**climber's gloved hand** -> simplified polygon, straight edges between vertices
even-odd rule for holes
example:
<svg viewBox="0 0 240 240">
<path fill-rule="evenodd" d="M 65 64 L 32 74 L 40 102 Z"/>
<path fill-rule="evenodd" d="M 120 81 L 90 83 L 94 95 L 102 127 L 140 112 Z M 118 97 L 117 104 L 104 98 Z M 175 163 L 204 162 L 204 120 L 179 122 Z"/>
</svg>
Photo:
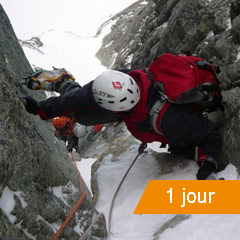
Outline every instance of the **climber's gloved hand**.
<svg viewBox="0 0 240 240">
<path fill-rule="evenodd" d="M 37 101 L 31 97 L 29 96 L 25 97 L 24 96 L 25 102 L 25 108 L 27 112 L 32 114 L 37 115 L 38 113 L 39 108 L 39 104 L 38 101 Z"/>
<path fill-rule="evenodd" d="M 217 163 L 213 158 L 209 158 L 209 157 L 203 162 L 202 163 L 198 171 L 197 175 L 197 179 L 200 180 L 206 180 L 207 177 L 214 172 L 217 168 Z"/>
<path fill-rule="evenodd" d="M 72 152 L 73 150 L 73 145 L 70 143 L 68 143 L 66 147 L 68 152 Z"/>
</svg>

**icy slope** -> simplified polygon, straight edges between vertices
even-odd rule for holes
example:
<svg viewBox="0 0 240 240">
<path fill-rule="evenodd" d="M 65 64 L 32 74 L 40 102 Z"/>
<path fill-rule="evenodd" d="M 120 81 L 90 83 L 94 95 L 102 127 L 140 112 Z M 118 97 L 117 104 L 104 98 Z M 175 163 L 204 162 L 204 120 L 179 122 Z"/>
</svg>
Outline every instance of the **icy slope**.
<svg viewBox="0 0 240 240">
<path fill-rule="evenodd" d="M 111 229 L 109 240 L 160 240 L 164 239 L 169 240 L 223 240 L 227 238 L 230 240 L 238 240 L 240 232 L 238 225 L 240 219 L 239 215 L 208 214 L 203 215 L 199 214 L 191 215 L 175 215 L 169 214 L 153 215 L 149 214 L 137 215 L 133 214 L 136 207 L 150 179 L 151 180 L 196 180 L 196 174 L 198 167 L 195 161 L 185 159 L 168 154 L 166 149 L 159 149 L 159 143 L 155 142 L 151 144 L 148 144 L 147 153 L 141 155 L 133 166 L 123 184 L 116 198 L 112 214 Z M 80 171 L 84 174 L 90 170 L 92 164 L 92 189 L 95 195 L 97 211 L 104 213 L 107 223 L 112 199 L 115 192 L 122 178 L 136 156 L 138 152 L 139 143 L 134 140 L 124 125 L 113 128 L 111 127 L 107 128 L 108 133 L 101 133 L 98 137 L 94 145 L 89 147 L 88 152 L 93 152 L 88 157 L 96 156 L 98 159 L 93 165 L 94 159 L 90 158 L 82 159 L 78 164 Z M 229 164 L 224 171 L 215 174 L 216 177 L 223 177 L 228 180 L 240 180 L 240 177 L 235 166 Z M 90 188 L 90 174 L 88 174 L 88 179 L 85 180 Z M 102 137 L 107 135 L 107 139 Z M 102 149 L 98 153 L 97 149 Z"/>
<path fill-rule="evenodd" d="M 167 153 L 157 153 L 151 149 L 147 149 L 149 153 L 141 155 L 129 173 L 117 197 L 113 211 L 111 227 L 111 240 L 124 239 L 128 240 L 132 239 L 145 240 L 159 239 L 174 240 L 191 240 L 195 239 L 208 240 L 219 240 L 223 239 L 235 240 L 239 239 L 240 230 L 238 226 L 240 219 L 240 215 L 144 215 L 134 215 L 133 213 L 142 194 L 149 180 L 196 180 L 195 174 L 198 168 L 196 162 L 189 160 L 173 157 Z M 96 173 L 99 189 L 99 198 L 96 206 L 98 211 L 104 212 L 106 219 L 108 219 L 111 201 L 117 187 L 123 176 L 137 154 L 138 145 L 133 145 L 124 153 L 117 158 L 113 163 L 111 153 L 105 157 Z M 214 175 L 220 177 L 224 177 L 229 180 L 239 180 L 240 178 L 235 167 L 230 164 L 225 170 Z"/>
</svg>

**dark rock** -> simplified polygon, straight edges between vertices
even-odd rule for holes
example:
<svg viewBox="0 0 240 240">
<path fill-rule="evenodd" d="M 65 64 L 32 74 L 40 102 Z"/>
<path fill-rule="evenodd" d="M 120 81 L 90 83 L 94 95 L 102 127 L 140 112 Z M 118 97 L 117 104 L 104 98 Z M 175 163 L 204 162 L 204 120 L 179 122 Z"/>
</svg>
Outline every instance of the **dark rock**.
<svg viewBox="0 0 240 240">
<path fill-rule="evenodd" d="M 238 16 L 240 15 L 240 4 L 239 0 L 232 0 L 231 3 L 230 16 L 232 21 Z"/>
<path fill-rule="evenodd" d="M 31 39 L 27 40 L 19 40 L 19 44 L 20 43 L 22 47 L 27 47 L 35 50 L 43 54 L 45 53 L 38 48 L 44 47 L 43 46 L 43 44 L 39 37 L 32 37 Z"/>
<path fill-rule="evenodd" d="M 21 230 L 16 226 L 9 221 L 7 217 L 1 209 L 0 210 L 0 239 L 3 240 L 11 240 L 15 239 L 22 240 L 28 240 L 32 238 L 27 237 L 22 230 Z"/>
<path fill-rule="evenodd" d="M 236 17 L 233 21 L 232 29 L 231 32 L 232 30 L 233 39 L 236 43 L 240 44 L 240 16 Z"/>
<path fill-rule="evenodd" d="M 46 98 L 44 93 L 40 91 L 31 91 L 21 84 L 21 78 L 25 76 L 26 72 L 33 72 L 15 35 L 11 25 L 1 5 L 0 6 L 0 82 L 1 86 L 0 91 L 0 165 L 0 197 L 6 197 L 6 194 L 10 194 L 13 199 L 13 211 L 5 213 L 4 206 L 0 211 L 0 239 L 6 240 L 25 239 L 36 237 L 36 239 L 51 239 L 57 230 L 55 226 L 60 226 L 69 214 L 72 209 L 83 193 L 79 188 L 78 174 L 68 154 L 64 145 L 54 137 L 54 131 L 51 122 L 42 121 L 38 116 L 34 116 L 27 113 L 24 107 L 22 96 L 31 96 L 38 100 Z M 90 224 L 93 217 L 96 212 L 92 204 L 90 194 L 88 194 L 82 204 L 78 209 L 67 226 L 62 233 L 65 239 L 79 239 L 81 235 L 87 228 Z M 90 235 L 89 239 L 98 237 L 98 228 L 101 239 L 106 239 L 106 224 L 102 221 L 96 224 L 94 235 Z M 69 188 L 69 192 L 63 192 L 65 188 Z M 54 193 L 56 186 L 59 194 Z M 31 39 L 34 41 L 41 45 L 36 39 Z M 78 227 L 81 231 L 75 232 Z M 103 237 L 103 229 L 105 229 L 105 234 Z M 84 183 L 84 191 L 87 190 Z M 12 218 L 8 219 L 10 213 Z"/>
<path fill-rule="evenodd" d="M 222 159 L 225 163 L 230 162 L 236 165 L 240 171 L 239 162 L 239 157 L 240 146 L 238 143 L 237 136 L 240 130 L 239 125 L 239 114 L 240 104 L 239 99 L 240 75 L 240 17 L 240 2 L 237 0 L 228 0 L 224 1 L 220 0 L 203 0 L 191 1 L 191 5 L 187 0 L 174 1 L 156 0 L 149 0 L 147 4 L 140 14 L 135 12 L 131 19 L 127 18 L 127 12 L 125 12 L 125 16 L 112 26 L 113 31 L 108 35 L 104 39 L 102 47 L 99 51 L 103 57 L 103 63 L 108 62 L 107 66 L 113 69 L 124 67 L 133 68 L 146 68 L 158 56 L 164 52 L 177 53 L 184 51 L 189 51 L 213 62 L 220 67 L 221 72 L 218 76 L 224 93 L 225 112 L 218 111 L 217 115 L 224 144 Z M 126 29 L 130 29 L 135 25 L 139 30 L 137 33 L 133 31 L 127 34 L 121 30 L 123 25 Z M 114 62 L 106 58 L 115 54 Z M 121 39 L 113 38 L 117 31 Z M 112 41 L 111 48 L 107 45 Z M 139 6 L 142 1 L 138 1 Z"/>
<path fill-rule="evenodd" d="M 131 54 L 138 50 L 142 44 L 142 39 L 139 37 L 142 36 L 141 32 L 144 27 L 151 18 L 152 20 L 152 13 L 151 6 L 142 5 L 139 3 L 143 1 L 138 1 L 126 9 L 110 19 L 109 24 L 113 21 L 117 21 L 111 28 L 111 34 L 104 37 L 103 42 L 103 47 L 95 54 L 104 64 L 110 68 L 114 68 L 118 67 L 117 63 L 121 58 L 121 62 L 124 63 L 122 67 L 128 66 L 128 63 L 131 62 Z M 146 38 L 149 33 L 145 33 L 145 36 L 142 38 Z"/>
</svg>

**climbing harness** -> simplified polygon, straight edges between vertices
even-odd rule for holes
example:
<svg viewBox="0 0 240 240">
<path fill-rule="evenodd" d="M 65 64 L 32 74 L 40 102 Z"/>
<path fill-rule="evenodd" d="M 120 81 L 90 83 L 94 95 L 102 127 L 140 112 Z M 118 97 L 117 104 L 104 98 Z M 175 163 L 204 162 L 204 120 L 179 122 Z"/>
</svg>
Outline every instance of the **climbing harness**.
<svg viewBox="0 0 240 240">
<path fill-rule="evenodd" d="M 122 184 L 124 181 L 127 175 L 138 158 L 141 154 L 146 153 L 145 151 L 144 151 L 147 146 L 147 143 L 141 143 L 141 144 L 138 149 L 138 153 L 137 155 L 130 166 L 119 184 L 118 188 L 116 190 L 112 200 L 109 214 L 108 225 L 108 233 L 110 236 L 111 230 L 111 221 L 112 213 L 114 205 L 115 200 L 120 189 Z"/>
</svg>

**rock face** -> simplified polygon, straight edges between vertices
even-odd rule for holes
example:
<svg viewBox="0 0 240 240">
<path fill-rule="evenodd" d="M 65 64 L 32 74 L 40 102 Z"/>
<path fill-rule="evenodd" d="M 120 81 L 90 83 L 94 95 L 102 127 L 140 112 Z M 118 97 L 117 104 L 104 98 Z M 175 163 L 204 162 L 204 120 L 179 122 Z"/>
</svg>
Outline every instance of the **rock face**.
<svg viewBox="0 0 240 240">
<path fill-rule="evenodd" d="M 27 40 L 19 40 L 20 45 L 23 47 L 27 47 L 35 50 L 43 54 L 45 54 L 38 48 L 40 48 L 44 45 L 43 44 L 39 37 L 32 37 L 31 39 Z"/>
<path fill-rule="evenodd" d="M 78 174 L 63 144 L 54 137 L 51 124 L 40 120 L 39 116 L 34 116 L 27 113 L 24 108 L 21 96 L 29 95 L 39 100 L 45 98 L 45 93 L 29 91 L 19 82 L 26 72 L 33 72 L 21 48 L 8 19 L 1 5 L 0 6 L 0 112 L 0 180 L 0 240 L 51 239 L 82 195 L 83 193 L 79 188 Z M 96 212 L 92 204 L 90 194 L 87 194 L 87 196 L 59 237 L 59 239 L 78 239 L 89 226 Z M 106 239 L 106 229 L 103 217 L 96 224 L 92 233 L 90 233 L 87 239 Z M 84 184 L 84 192 L 86 188 Z"/>
<path fill-rule="evenodd" d="M 219 123 L 224 143 L 224 147 L 222 155 L 223 162 L 231 162 L 239 168 L 239 163 L 240 146 L 238 137 L 240 129 L 239 125 L 240 107 L 239 89 L 240 81 L 240 1 L 236 0 L 203 0 L 191 1 L 191 5 L 188 0 L 150 0 L 146 1 L 140 0 L 122 12 L 112 18 L 110 22 L 116 21 L 111 28 L 112 32 L 103 39 L 103 44 L 100 50 L 98 51 L 97 56 L 105 65 L 113 69 L 121 68 L 125 67 L 130 68 L 143 68 L 149 66 L 153 59 L 165 52 L 178 53 L 189 51 L 201 57 L 212 61 L 222 69 L 219 77 L 222 86 L 225 106 L 225 111 L 217 113 L 217 119 Z"/>
</svg>

